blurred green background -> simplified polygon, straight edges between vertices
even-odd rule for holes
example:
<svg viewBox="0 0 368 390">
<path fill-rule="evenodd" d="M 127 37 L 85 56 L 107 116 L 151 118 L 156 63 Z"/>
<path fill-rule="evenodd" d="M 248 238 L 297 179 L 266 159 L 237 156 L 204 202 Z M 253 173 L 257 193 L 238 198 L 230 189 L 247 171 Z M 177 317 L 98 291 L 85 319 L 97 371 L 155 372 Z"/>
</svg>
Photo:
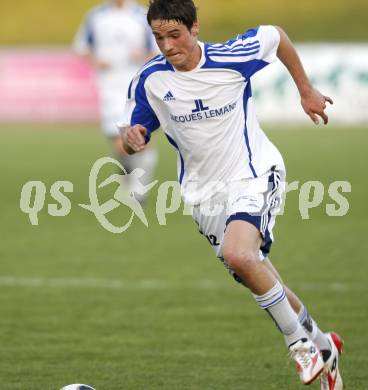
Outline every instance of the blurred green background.
<svg viewBox="0 0 368 390">
<path fill-rule="evenodd" d="M 266 314 L 256 306 L 249 292 L 234 282 L 214 255 L 206 239 L 200 235 L 191 217 L 182 215 L 182 210 L 167 216 L 167 226 L 159 226 L 155 212 L 157 186 L 152 191 L 146 209 L 149 229 L 135 218 L 131 227 L 123 234 L 112 234 L 104 230 L 91 214 L 76 205 L 88 202 L 88 175 L 93 162 L 110 152 L 97 127 L 55 127 L 50 129 L 31 127 L 5 128 L 1 131 L 0 158 L 4 187 L 1 192 L 0 257 L 0 390 L 56 390 L 68 383 L 87 383 L 99 390 L 304 390 L 300 383 L 280 335 Z M 318 180 L 326 185 L 325 196 L 320 206 L 310 210 L 311 220 L 302 220 L 298 208 L 298 190 L 288 194 L 284 216 L 279 216 L 275 230 L 276 239 L 272 252 L 272 259 L 289 285 L 301 296 L 323 329 L 339 331 L 344 337 L 346 346 L 341 365 L 347 390 L 366 390 L 368 359 L 366 353 L 368 320 L 366 311 L 368 292 L 366 280 L 368 264 L 364 259 L 368 244 L 365 240 L 368 187 L 363 179 L 368 161 L 365 151 L 368 140 L 367 129 L 334 127 L 295 130 L 267 129 L 267 134 L 285 156 L 289 182 Z M 74 184 L 74 192 L 68 195 L 72 202 L 72 211 L 67 217 L 57 218 L 47 214 L 47 203 L 56 203 L 47 192 L 45 207 L 39 215 L 40 226 L 33 226 L 19 208 L 21 186 L 29 180 L 42 180 L 48 188 L 57 180 L 71 180 Z M 352 186 L 352 193 L 344 194 L 351 205 L 346 217 L 328 217 L 325 211 L 326 203 L 334 203 L 327 193 L 328 184 L 336 180 L 348 180 Z M 161 134 L 155 134 L 155 139 L 160 157 L 156 178 L 160 181 L 175 180 L 175 153 Z M 120 206 L 108 217 L 118 225 L 126 223 L 130 211 Z M 116 187 L 107 188 L 106 199 L 111 199 Z M 310 389 L 320 388 L 317 382 Z"/>
<path fill-rule="evenodd" d="M 368 11 L 368 2 L 364 0 L 306 0 L 302 1 L 286 0 L 273 1 L 269 0 L 259 0 L 255 2 L 240 0 L 233 0 L 229 2 L 221 0 L 197 0 L 202 30 L 201 38 L 205 40 L 224 40 L 235 33 L 242 32 L 246 27 L 250 27 L 260 24 L 274 24 L 281 25 L 295 41 L 368 41 L 368 30 L 366 26 Z M 68 44 L 87 9 L 99 3 L 92 0 L 66 0 L 62 1 L 40 0 L 21 0 L 14 3 L 7 1 L 1 0 L 0 45 Z M 141 4 L 148 4 L 145 0 Z"/>
</svg>

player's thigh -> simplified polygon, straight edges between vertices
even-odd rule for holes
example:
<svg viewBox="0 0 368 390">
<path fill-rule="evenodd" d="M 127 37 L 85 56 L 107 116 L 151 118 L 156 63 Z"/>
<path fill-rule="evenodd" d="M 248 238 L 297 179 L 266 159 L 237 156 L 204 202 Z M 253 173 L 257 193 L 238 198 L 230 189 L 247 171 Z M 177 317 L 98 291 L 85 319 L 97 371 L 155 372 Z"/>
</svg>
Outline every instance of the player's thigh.
<svg viewBox="0 0 368 390">
<path fill-rule="evenodd" d="M 229 220 L 228 207 L 220 196 L 218 203 L 216 199 L 204 205 L 193 207 L 193 217 L 198 226 L 200 233 L 205 237 L 212 247 L 217 257 L 224 261 L 224 247 L 226 244 L 227 252 L 231 251 L 237 253 L 247 251 L 259 255 L 259 251 L 262 241 L 262 237 L 256 226 L 244 220 Z"/>
<path fill-rule="evenodd" d="M 258 257 L 260 247 L 262 243 L 262 238 L 259 230 L 252 224 L 246 221 L 242 220 L 234 220 L 229 223 L 227 227 L 224 235 L 223 246 L 223 252 L 225 260 L 229 257 L 239 257 L 243 256 L 252 255 L 255 257 Z"/>
<path fill-rule="evenodd" d="M 263 246 L 271 247 L 272 239 L 272 228 L 274 224 L 275 216 L 272 214 L 275 209 L 275 201 L 281 197 L 274 183 L 275 172 L 269 172 L 261 177 L 254 179 L 247 179 L 232 183 L 228 187 L 224 193 L 219 193 L 215 195 L 208 201 L 193 208 L 193 217 L 197 224 L 201 233 L 205 236 L 212 246 L 217 256 L 223 260 L 223 254 L 224 244 L 228 248 L 235 250 L 242 251 L 246 250 L 259 253 L 260 248 L 263 252 Z M 268 252 L 260 257 L 262 258 L 269 253 Z"/>
</svg>

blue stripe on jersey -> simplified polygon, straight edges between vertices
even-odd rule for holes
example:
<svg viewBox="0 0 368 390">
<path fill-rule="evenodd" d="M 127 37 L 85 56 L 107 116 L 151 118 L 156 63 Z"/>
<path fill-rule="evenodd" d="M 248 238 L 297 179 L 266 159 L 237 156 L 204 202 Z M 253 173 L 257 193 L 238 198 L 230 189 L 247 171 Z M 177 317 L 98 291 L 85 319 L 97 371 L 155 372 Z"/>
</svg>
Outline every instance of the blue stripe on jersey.
<svg viewBox="0 0 368 390">
<path fill-rule="evenodd" d="M 244 52 L 246 53 L 255 49 L 259 49 L 260 45 L 258 41 L 251 45 L 251 46 L 239 44 L 232 47 L 228 47 L 226 46 L 218 48 L 211 46 L 208 49 L 208 53 L 218 52 L 221 53 L 225 53 L 229 52 L 233 53 L 240 52 Z"/>
<path fill-rule="evenodd" d="M 248 131 L 246 123 L 247 113 L 247 106 L 248 100 L 252 95 L 251 86 L 249 81 L 244 91 L 243 100 L 243 107 L 245 118 L 244 135 L 247 148 L 248 152 L 249 166 L 251 170 L 254 177 L 258 177 L 254 167 L 252 163 L 252 158 L 253 158 L 251 149 L 249 139 Z"/>
<path fill-rule="evenodd" d="M 258 44 L 259 44 L 259 40 L 256 40 L 252 42 L 244 43 L 242 40 L 240 43 L 240 40 L 236 40 L 231 44 L 211 44 L 209 47 L 209 49 L 218 50 L 226 50 L 240 48 L 247 49 Z"/>
<path fill-rule="evenodd" d="M 242 36 L 241 34 L 241 38 L 245 39 L 249 38 L 254 37 L 257 35 L 259 28 L 259 26 L 254 28 L 248 29 Z"/>
<path fill-rule="evenodd" d="M 139 81 L 135 91 L 135 95 L 136 105 L 133 111 L 131 116 L 130 125 L 133 126 L 139 124 L 143 126 L 147 129 L 147 133 L 145 139 L 146 143 L 150 140 L 151 134 L 154 131 L 160 126 L 160 123 L 148 101 L 146 93 L 144 86 L 145 79 L 141 78 Z"/>
<path fill-rule="evenodd" d="M 227 56 L 222 53 L 218 55 L 214 55 L 208 52 L 213 45 L 205 44 L 205 51 L 206 61 L 202 68 L 227 69 L 231 69 L 240 73 L 248 81 L 252 75 L 263 68 L 269 64 L 269 63 L 263 60 L 254 59 L 237 62 L 225 62 L 214 60 L 213 61 L 212 57 L 219 58 L 224 57 L 228 58 L 235 57 L 235 58 L 244 56 L 246 55 L 233 55 Z"/>
<path fill-rule="evenodd" d="M 252 161 L 253 157 L 251 148 L 250 143 L 248 131 L 246 123 L 247 121 L 247 106 L 248 100 L 252 95 L 250 80 L 250 77 L 255 73 L 269 64 L 266 61 L 253 59 L 248 61 L 238 62 L 226 62 L 214 61 L 211 55 L 209 55 L 208 50 L 211 46 L 206 44 L 205 49 L 206 61 L 202 68 L 227 69 L 231 69 L 240 73 L 244 78 L 244 82 L 247 82 L 244 92 L 243 100 L 244 122 L 244 136 L 247 149 L 248 153 L 248 157 L 249 167 L 254 177 L 257 177 L 257 174 L 253 165 Z"/>
<path fill-rule="evenodd" d="M 139 76 L 139 80 L 136 88 L 134 93 L 136 102 L 136 105 L 132 113 L 130 124 L 132 126 L 139 124 L 147 128 L 148 133 L 145 138 L 147 143 L 150 139 L 151 133 L 156 130 L 160 127 L 160 123 L 156 115 L 149 102 L 147 97 L 146 92 L 144 85 L 148 77 L 152 74 L 158 71 L 173 71 L 172 66 L 166 62 L 164 63 L 157 63 L 157 61 L 151 60 L 143 69 L 143 70 Z M 132 88 L 130 88 L 130 97 L 132 97 Z M 128 94 L 129 97 L 129 91 Z"/>
<path fill-rule="evenodd" d="M 150 60 L 144 64 L 138 72 L 138 74 L 141 73 L 145 72 L 144 71 L 155 63 L 160 63 L 164 60 L 164 56 L 160 55 L 157 55 Z M 132 98 L 132 90 L 134 79 L 130 82 L 128 89 L 128 95 L 127 93 L 128 99 L 130 99 Z"/>
<path fill-rule="evenodd" d="M 181 154 L 178 146 L 176 142 L 166 133 L 165 134 L 169 142 L 177 151 L 180 157 L 181 165 L 181 167 L 179 177 L 179 182 L 181 186 L 183 179 L 185 171 L 184 164 L 184 160 Z"/>
<path fill-rule="evenodd" d="M 222 57 L 245 57 L 253 55 L 258 53 L 259 51 L 259 47 L 257 48 L 255 48 L 255 50 L 247 52 L 238 53 L 226 52 L 213 52 L 207 54 L 211 57 L 221 58 Z"/>
<path fill-rule="evenodd" d="M 258 32 L 259 26 L 258 27 L 251 29 L 247 30 L 244 34 L 240 35 L 239 35 L 235 38 L 229 40 L 225 42 L 222 46 L 231 46 L 235 44 L 242 43 L 238 41 L 244 40 L 250 38 L 256 37 Z"/>
<path fill-rule="evenodd" d="M 138 73 L 142 73 L 156 62 L 162 62 L 164 60 L 166 61 L 165 57 L 162 55 L 157 55 L 150 60 L 144 64 L 138 72 Z"/>
<path fill-rule="evenodd" d="M 259 52 L 260 47 L 259 46 L 257 47 L 252 48 L 252 50 L 239 50 L 229 51 L 231 50 L 225 51 L 212 51 L 214 50 L 208 51 L 208 55 L 211 56 L 226 56 L 230 55 L 235 56 L 248 56 L 252 54 L 257 54 L 255 53 Z"/>
<path fill-rule="evenodd" d="M 92 9 L 87 16 L 85 23 L 85 28 L 84 30 L 86 42 L 91 49 L 94 49 L 95 45 L 95 36 L 94 31 L 95 25 L 94 26 L 95 21 L 95 18 L 100 14 L 112 8 L 113 7 L 109 4 L 103 4 Z"/>
<path fill-rule="evenodd" d="M 131 99 L 132 86 L 133 82 L 134 81 L 131 81 L 128 88 L 128 99 Z"/>
<path fill-rule="evenodd" d="M 228 50 L 234 51 L 238 49 L 246 50 L 250 50 L 255 46 L 257 46 L 261 43 L 257 40 L 246 44 L 242 41 L 241 42 L 237 41 L 231 45 L 222 45 L 219 47 L 218 47 L 214 45 L 209 46 L 209 50 L 222 51 L 230 51 Z"/>
</svg>

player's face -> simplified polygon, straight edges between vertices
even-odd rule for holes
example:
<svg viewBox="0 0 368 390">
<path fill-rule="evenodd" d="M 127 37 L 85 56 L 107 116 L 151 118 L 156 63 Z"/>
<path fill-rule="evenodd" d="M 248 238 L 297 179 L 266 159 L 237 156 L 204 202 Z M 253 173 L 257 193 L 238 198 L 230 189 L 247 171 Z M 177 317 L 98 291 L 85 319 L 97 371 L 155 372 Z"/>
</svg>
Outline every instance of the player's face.
<svg viewBox="0 0 368 390">
<path fill-rule="evenodd" d="M 197 41 L 198 31 L 199 31 L 197 21 L 190 30 L 183 24 L 173 20 L 153 20 L 151 23 L 151 27 L 157 43 L 162 53 L 175 68 L 181 71 L 188 71 L 194 69 L 197 65 L 201 56 L 201 50 Z"/>
</svg>

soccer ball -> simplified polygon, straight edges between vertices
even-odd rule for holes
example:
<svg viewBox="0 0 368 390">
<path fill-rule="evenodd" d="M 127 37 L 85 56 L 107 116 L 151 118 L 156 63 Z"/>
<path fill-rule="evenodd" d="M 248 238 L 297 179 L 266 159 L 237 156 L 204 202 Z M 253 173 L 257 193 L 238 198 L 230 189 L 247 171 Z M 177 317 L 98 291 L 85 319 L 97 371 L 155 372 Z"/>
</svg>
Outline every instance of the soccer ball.
<svg viewBox="0 0 368 390">
<path fill-rule="evenodd" d="M 90 386 L 83 384 L 70 384 L 72 385 L 68 385 L 60 389 L 61 390 L 96 390 Z"/>
</svg>

